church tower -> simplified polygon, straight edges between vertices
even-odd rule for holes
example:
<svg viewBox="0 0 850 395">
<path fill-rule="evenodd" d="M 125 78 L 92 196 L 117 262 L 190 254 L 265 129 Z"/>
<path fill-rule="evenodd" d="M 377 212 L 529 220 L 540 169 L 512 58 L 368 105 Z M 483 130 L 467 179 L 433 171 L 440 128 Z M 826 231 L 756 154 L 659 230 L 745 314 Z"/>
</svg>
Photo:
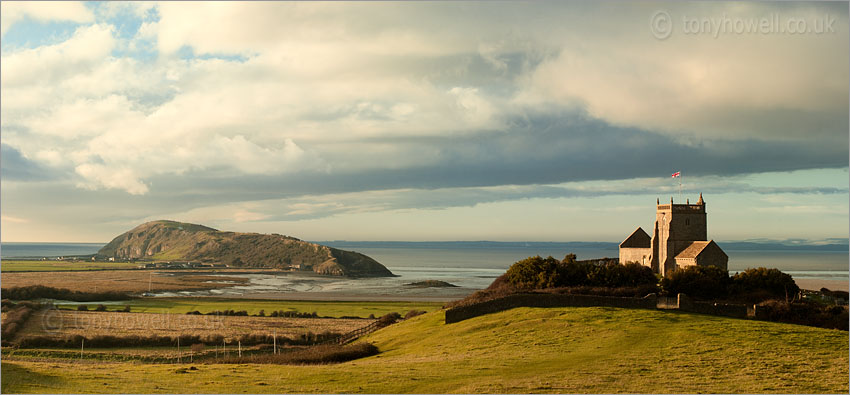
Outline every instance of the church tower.
<svg viewBox="0 0 850 395">
<path fill-rule="evenodd" d="M 652 254 L 651 263 L 652 270 L 662 275 L 677 268 L 677 263 L 675 258 L 695 241 L 707 241 L 707 228 L 705 204 L 701 193 L 698 202 L 692 205 L 687 200 L 685 204 L 674 204 L 672 197 L 669 204 L 661 204 L 657 200 L 656 219 L 651 241 Z"/>
</svg>

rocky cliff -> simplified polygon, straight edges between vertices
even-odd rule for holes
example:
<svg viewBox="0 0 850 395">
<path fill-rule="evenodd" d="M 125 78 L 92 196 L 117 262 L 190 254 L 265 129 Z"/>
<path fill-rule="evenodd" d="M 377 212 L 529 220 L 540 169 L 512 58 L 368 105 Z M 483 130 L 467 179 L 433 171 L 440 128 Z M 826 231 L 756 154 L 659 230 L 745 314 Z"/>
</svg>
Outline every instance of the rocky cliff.
<svg viewBox="0 0 850 395">
<path fill-rule="evenodd" d="M 222 263 L 235 267 L 260 267 L 303 270 L 310 270 L 320 274 L 357 277 L 381 277 L 393 275 L 386 267 L 366 255 L 354 252 L 341 250 L 277 234 L 267 234 L 226 232 L 200 225 L 170 221 L 153 221 L 141 225 L 116 237 L 97 253 L 102 257 L 114 257 L 118 259 L 189 260 Z"/>
</svg>

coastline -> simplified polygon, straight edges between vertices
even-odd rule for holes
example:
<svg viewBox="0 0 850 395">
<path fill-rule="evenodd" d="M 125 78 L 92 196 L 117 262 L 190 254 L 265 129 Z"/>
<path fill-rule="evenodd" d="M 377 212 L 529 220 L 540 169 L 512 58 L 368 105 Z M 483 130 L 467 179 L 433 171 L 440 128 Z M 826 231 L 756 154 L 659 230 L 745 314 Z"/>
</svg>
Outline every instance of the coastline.
<svg viewBox="0 0 850 395">
<path fill-rule="evenodd" d="M 826 288 L 833 291 L 846 291 L 850 290 L 850 283 L 846 280 L 836 280 L 814 279 L 802 278 L 804 279 L 795 279 L 795 283 L 802 289 L 818 291 L 822 288 Z"/>
</svg>

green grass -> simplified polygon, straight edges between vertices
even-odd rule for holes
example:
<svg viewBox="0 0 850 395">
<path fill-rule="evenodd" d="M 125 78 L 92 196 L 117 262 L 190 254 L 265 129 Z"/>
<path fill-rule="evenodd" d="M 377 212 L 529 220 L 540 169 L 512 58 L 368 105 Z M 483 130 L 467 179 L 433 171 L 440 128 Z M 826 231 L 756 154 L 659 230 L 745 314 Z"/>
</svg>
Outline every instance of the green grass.
<svg viewBox="0 0 850 395">
<path fill-rule="evenodd" d="M 68 261 L 47 261 L 25 260 L 3 260 L 0 263 L 0 271 L 5 272 L 27 272 L 66 271 L 116 270 L 136 269 L 139 264 L 126 262 L 102 262 L 80 261 L 76 262 Z"/>
<path fill-rule="evenodd" d="M 178 366 L 161 364 L 49 362 L 16 361 L 5 358 L 2 364 L 2 392 L 227 393 L 342 393 L 466 393 L 611 392 L 848 393 L 848 332 L 809 327 L 675 312 L 605 308 L 521 308 L 445 325 L 443 312 L 433 312 L 379 331 L 366 338 L 383 352 L 376 356 L 337 365 L 305 366 L 243 365 L 196 365 L 199 370 L 176 374 Z"/>
<path fill-rule="evenodd" d="M 194 298 L 181 297 L 177 298 L 142 298 L 120 303 L 114 306 L 107 306 L 109 310 L 121 309 L 126 305 L 131 306 L 131 312 L 166 313 L 172 313 L 183 314 L 187 312 L 196 310 L 205 313 L 230 309 L 235 310 L 245 310 L 252 315 L 256 314 L 263 309 L 267 315 L 276 310 L 305 312 L 309 313 L 316 312 L 319 316 L 328 317 L 354 316 L 367 317 L 372 314 L 378 317 L 391 312 L 397 312 L 403 315 L 412 309 L 428 311 L 435 311 L 441 309 L 442 303 L 430 302 L 361 301 L 303 301 L 263 300 L 228 298 Z M 75 308 L 79 304 L 67 305 L 59 304 L 58 307 Z M 93 309 L 97 304 L 88 303 L 88 308 Z"/>
</svg>

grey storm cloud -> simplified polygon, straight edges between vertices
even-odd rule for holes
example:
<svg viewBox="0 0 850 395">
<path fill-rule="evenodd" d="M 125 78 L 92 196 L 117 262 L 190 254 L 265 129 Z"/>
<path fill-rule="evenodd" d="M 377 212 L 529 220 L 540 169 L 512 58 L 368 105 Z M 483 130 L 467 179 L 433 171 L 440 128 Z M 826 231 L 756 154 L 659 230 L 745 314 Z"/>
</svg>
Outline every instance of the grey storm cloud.
<svg viewBox="0 0 850 395">
<path fill-rule="evenodd" d="M 26 181 L 42 181 L 55 178 L 59 175 L 42 165 L 23 156 L 17 149 L 5 144 L 0 144 L 0 173 L 0 177 L 5 180 Z"/>
<path fill-rule="evenodd" d="M 420 189 L 546 184 L 593 180 L 622 180 L 645 177 L 664 177 L 675 171 L 682 171 L 691 176 L 724 176 L 775 171 L 847 167 L 847 135 L 837 144 L 814 140 L 777 141 L 700 139 L 694 142 L 633 128 L 615 126 L 578 112 L 555 114 L 535 114 L 513 119 L 505 130 L 487 131 L 462 136 L 377 138 L 358 141 L 346 155 L 367 162 L 373 160 L 369 147 L 389 144 L 404 154 L 424 157 L 426 164 L 403 168 L 377 167 L 352 171 L 308 172 L 279 176 L 260 175 L 219 178 L 198 171 L 189 177 L 160 176 L 151 181 L 153 193 L 173 194 L 207 200 L 211 192 L 227 200 L 250 200 L 324 194 L 409 188 Z M 322 146 L 314 146 L 315 150 L 322 152 Z"/>
</svg>

